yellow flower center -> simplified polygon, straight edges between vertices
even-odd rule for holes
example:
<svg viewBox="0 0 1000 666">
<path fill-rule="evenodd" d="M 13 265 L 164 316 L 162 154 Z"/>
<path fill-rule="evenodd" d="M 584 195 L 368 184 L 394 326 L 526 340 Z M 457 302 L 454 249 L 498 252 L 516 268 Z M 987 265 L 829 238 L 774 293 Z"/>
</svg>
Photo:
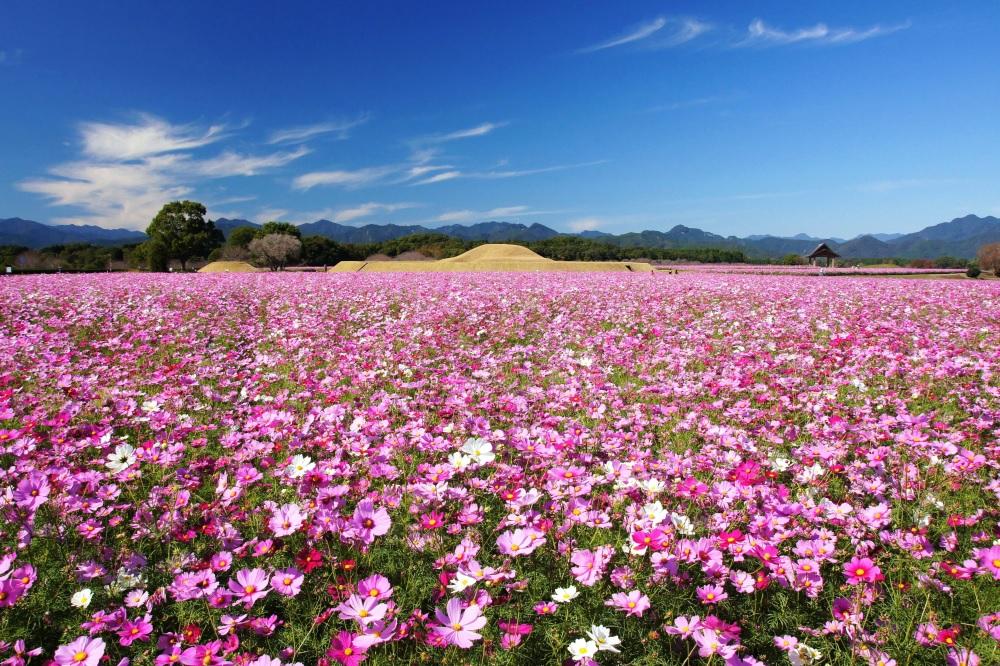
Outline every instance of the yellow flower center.
<svg viewBox="0 0 1000 666">
<path fill-rule="evenodd" d="M 86 660 L 88 656 L 86 652 L 82 651 L 78 651 L 78 652 L 74 654 L 73 659 L 76 662 L 82 662 Z"/>
</svg>

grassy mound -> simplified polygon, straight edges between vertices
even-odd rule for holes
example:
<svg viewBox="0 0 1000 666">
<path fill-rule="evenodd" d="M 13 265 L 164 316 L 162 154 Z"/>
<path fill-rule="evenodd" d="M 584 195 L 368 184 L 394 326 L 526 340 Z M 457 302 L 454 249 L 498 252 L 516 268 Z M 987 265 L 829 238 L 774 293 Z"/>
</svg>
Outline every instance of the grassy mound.
<svg viewBox="0 0 1000 666">
<path fill-rule="evenodd" d="M 216 261 L 208 264 L 197 271 L 200 273 L 244 273 L 257 272 L 257 269 L 249 263 L 240 261 Z"/>
</svg>

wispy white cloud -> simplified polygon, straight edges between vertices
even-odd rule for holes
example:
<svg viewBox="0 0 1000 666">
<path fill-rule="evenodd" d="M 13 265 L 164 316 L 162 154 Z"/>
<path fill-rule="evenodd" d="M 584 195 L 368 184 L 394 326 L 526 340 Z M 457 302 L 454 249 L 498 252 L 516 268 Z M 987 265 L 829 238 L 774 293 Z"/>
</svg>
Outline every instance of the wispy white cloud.
<svg viewBox="0 0 1000 666">
<path fill-rule="evenodd" d="M 414 182 L 413 185 L 425 185 L 462 178 L 467 179 L 483 179 L 488 180 L 514 178 L 597 165 L 604 163 L 607 160 L 596 160 L 596 161 L 559 165 L 530 169 L 495 170 L 474 172 L 466 172 L 459 170 L 452 170 L 437 174 L 429 178 Z"/>
<path fill-rule="evenodd" d="M 370 202 L 347 208 L 341 209 L 333 213 L 331 220 L 338 223 L 345 223 L 357 219 L 366 218 L 378 213 L 392 213 L 400 210 L 411 209 L 419 206 L 420 204 L 407 202 L 399 203 L 391 203 Z"/>
<path fill-rule="evenodd" d="M 288 128 L 273 132 L 268 140 L 268 144 L 295 143 L 300 143 L 325 134 L 334 134 L 337 139 L 345 139 L 349 137 L 350 130 L 367 122 L 370 118 L 369 114 L 365 113 L 353 119 L 332 121 Z"/>
<path fill-rule="evenodd" d="M 833 45 L 855 43 L 907 29 L 911 26 L 910 21 L 894 25 L 884 26 L 877 24 L 868 28 L 840 27 L 832 28 L 824 23 L 819 23 L 813 26 L 789 30 L 782 29 L 768 25 L 764 20 L 757 18 L 750 23 L 744 39 L 734 46 L 775 46 L 802 43 Z"/>
<path fill-rule="evenodd" d="M 355 188 L 374 184 L 383 180 L 388 176 L 398 171 L 400 167 L 392 165 L 388 166 L 370 167 L 352 170 L 336 170 L 311 172 L 303 174 L 295 178 L 292 184 L 293 188 L 300 190 L 307 190 L 319 186 L 336 186 L 348 188 Z"/>
<path fill-rule="evenodd" d="M 604 225 L 604 221 L 602 219 L 595 217 L 584 217 L 568 222 L 567 225 L 572 232 L 579 233 L 585 231 L 590 231 L 595 230 Z"/>
<path fill-rule="evenodd" d="M 856 189 L 863 192 L 880 193 L 909 189 L 930 188 L 944 185 L 953 184 L 958 181 L 953 178 L 911 178 L 909 179 L 897 179 L 874 181 L 860 185 Z"/>
<path fill-rule="evenodd" d="M 670 18 L 661 16 L 634 26 L 624 33 L 602 42 L 577 50 L 576 54 L 586 54 L 632 44 L 640 44 L 644 47 L 654 49 L 676 47 L 696 39 L 713 28 L 711 24 L 692 17 L 684 17 Z"/>
<path fill-rule="evenodd" d="M 508 122 L 486 122 L 471 128 L 463 129 L 447 133 L 428 135 L 414 139 L 410 142 L 415 145 L 430 144 L 438 144 L 458 140 L 477 137 L 484 136 L 492 132 L 509 124 Z"/>
<path fill-rule="evenodd" d="M 664 28 L 667 24 L 667 19 L 661 16 L 634 26 L 626 32 L 608 40 L 580 49 L 576 52 L 581 54 L 594 52 L 633 43 L 648 38 Z"/>
<path fill-rule="evenodd" d="M 141 114 L 137 122 L 130 124 L 121 124 L 90 122 L 81 124 L 80 129 L 84 154 L 88 157 L 102 160 L 117 161 L 133 160 L 155 155 L 193 149 L 214 143 L 224 138 L 227 127 L 223 125 L 213 125 L 205 129 L 200 129 L 192 125 L 174 125 L 148 114 Z"/>
<path fill-rule="evenodd" d="M 496 218 L 518 216 L 541 215 L 547 213 L 543 211 L 536 211 L 527 206 L 521 205 L 498 207 L 483 211 L 465 209 L 445 212 L 436 217 L 433 221 L 443 223 L 461 223 Z"/>
<path fill-rule="evenodd" d="M 246 155 L 227 150 L 215 157 L 198 161 L 194 165 L 194 171 L 200 175 L 211 178 L 217 178 L 233 176 L 254 176 L 268 170 L 283 166 L 312 152 L 306 146 L 299 146 L 295 150 L 287 152 L 279 152 L 262 155 Z"/>
<path fill-rule="evenodd" d="M 120 124 L 92 122 L 80 124 L 81 158 L 51 167 L 47 176 L 27 179 L 17 184 L 20 189 L 47 197 L 52 205 L 78 208 L 84 213 L 56 218 L 60 222 L 115 227 L 144 228 L 159 208 L 168 201 L 191 195 L 198 180 L 253 175 L 282 166 L 306 154 L 309 150 L 302 146 L 293 151 L 261 155 L 242 155 L 229 151 L 210 158 L 195 157 L 190 151 L 214 144 L 227 134 L 228 129 L 221 124 L 203 128 L 192 125 L 175 125 L 150 115 L 142 115 L 134 122 Z"/>
<path fill-rule="evenodd" d="M 419 185 L 423 185 L 432 184 L 469 176 L 458 170 L 448 170 L 434 175 L 428 178 L 418 181 L 412 184 Z"/>
</svg>

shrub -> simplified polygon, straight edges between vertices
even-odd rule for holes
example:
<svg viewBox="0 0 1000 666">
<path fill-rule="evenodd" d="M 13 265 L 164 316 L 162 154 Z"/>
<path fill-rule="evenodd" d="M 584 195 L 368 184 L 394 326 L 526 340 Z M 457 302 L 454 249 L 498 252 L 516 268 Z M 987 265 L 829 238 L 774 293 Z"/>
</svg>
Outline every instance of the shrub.
<svg viewBox="0 0 1000 666">
<path fill-rule="evenodd" d="M 966 271 L 966 276 L 974 279 L 979 277 L 981 273 L 981 269 L 975 265 L 970 265 Z"/>
</svg>

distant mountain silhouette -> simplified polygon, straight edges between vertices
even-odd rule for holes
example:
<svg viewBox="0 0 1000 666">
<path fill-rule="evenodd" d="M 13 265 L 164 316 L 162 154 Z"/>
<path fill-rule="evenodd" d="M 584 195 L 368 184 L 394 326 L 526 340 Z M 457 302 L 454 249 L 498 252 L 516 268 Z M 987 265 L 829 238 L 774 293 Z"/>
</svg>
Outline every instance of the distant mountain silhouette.
<svg viewBox="0 0 1000 666">
<path fill-rule="evenodd" d="M 17 245 L 36 248 L 59 244 L 78 243 L 88 243 L 110 245 L 144 241 L 146 237 L 144 233 L 125 229 L 108 229 L 91 225 L 48 225 L 15 217 L 0 220 L 0 245 Z"/>
<path fill-rule="evenodd" d="M 846 258 L 933 258 L 946 255 L 971 259 L 981 245 L 1000 241 L 1000 218 L 967 215 L 908 234 L 865 234 L 849 240 L 813 236 L 802 233 L 787 238 L 770 235 L 731 236 L 727 237 L 679 224 L 666 231 L 651 230 L 613 235 L 591 229 L 574 235 L 627 247 L 680 248 L 687 247 L 714 247 L 738 249 L 754 257 L 779 257 L 790 254 L 806 254 L 822 241 Z M 529 225 L 500 221 L 487 221 L 469 225 L 454 224 L 438 227 L 417 225 L 375 224 L 353 226 L 322 219 L 299 226 L 303 236 L 318 235 L 343 243 L 377 243 L 416 233 L 439 233 L 470 241 L 539 241 L 562 235 L 558 231 L 537 223 Z M 0 219 L 0 245 L 19 245 L 35 248 L 68 243 L 120 244 L 145 240 L 145 233 L 131 230 L 69 225 L 47 225 L 19 218 Z M 243 226 L 259 227 L 261 225 L 242 219 L 219 218 L 213 222 L 227 237 L 233 229 Z"/>
</svg>

